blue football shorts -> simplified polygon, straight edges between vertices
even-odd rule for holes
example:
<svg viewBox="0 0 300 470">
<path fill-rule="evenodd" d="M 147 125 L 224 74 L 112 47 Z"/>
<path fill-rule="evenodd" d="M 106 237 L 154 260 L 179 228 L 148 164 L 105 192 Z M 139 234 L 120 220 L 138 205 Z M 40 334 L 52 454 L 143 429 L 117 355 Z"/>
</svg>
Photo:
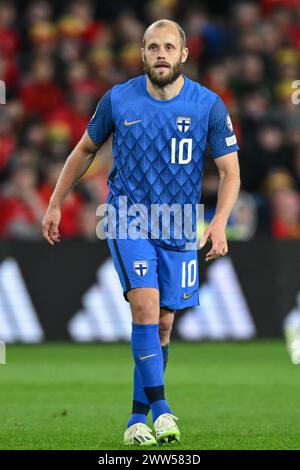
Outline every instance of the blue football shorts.
<svg viewBox="0 0 300 470">
<path fill-rule="evenodd" d="M 123 288 L 124 298 L 128 300 L 126 295 L 129 290 L 136 288 L 155 288 L 159 290 L 160 296 L 160 307 L 164 307 L 172 310 L 178 310 L 199 305 L 199 283 L 197 250 L 181 251 L 170 250 L 161 247 L 153 243 L 150 239 L 140 238 L 135 240 L 131 239 L 112 239 L 108 238 L 107 240 L 114 264 L 116 270 Z"/>
</svg>

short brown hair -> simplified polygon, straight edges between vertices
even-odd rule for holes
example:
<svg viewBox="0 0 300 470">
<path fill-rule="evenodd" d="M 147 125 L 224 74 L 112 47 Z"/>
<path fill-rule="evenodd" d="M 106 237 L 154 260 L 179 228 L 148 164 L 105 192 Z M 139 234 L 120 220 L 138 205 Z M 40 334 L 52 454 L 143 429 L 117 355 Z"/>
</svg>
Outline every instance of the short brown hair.
<svg viewBox="0 0 300 470">
<path fill-rule="evenodd" d="M 179 24 L 171 20 L 163 19 L 155 22 L 150 25 L 146 30 L 143 37 L 142 44 L 143 48 L 145 47 L 146 39 L 146 35 L 150 28 L 160 28 L 170 25 L 168 24 L 173 24 L 177 29 L 180 36 L 180 39 L 182 48 L 186 48 L 186 36 L 184 31 Z"/>
</svg>

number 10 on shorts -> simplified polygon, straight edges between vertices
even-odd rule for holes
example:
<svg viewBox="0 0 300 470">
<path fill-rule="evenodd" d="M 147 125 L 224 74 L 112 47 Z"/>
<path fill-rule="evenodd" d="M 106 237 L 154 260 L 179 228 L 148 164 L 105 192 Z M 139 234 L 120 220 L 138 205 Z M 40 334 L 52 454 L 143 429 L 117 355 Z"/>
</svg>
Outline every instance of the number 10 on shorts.
<svg viewBox="0 0 300 470">
<path fill-rule="evenodd" d="M 182 288 L 191 287 L 195 284 L 197 275 L 196 266 L 196 264 L 197 260 L 192 260 L 187 263 L 186 261 L 182 263 Z"/>
</svg>

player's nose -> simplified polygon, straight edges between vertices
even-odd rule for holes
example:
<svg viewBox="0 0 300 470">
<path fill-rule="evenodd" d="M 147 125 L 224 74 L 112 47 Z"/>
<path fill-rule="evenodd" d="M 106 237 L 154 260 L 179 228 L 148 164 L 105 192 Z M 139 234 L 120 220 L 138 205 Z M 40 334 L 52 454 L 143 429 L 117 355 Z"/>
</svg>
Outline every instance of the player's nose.
<svg viewBox="0 0 300 470">
<path fill-rule="evenodd" d="M 158 50 L 158 54 L 157 59 L 161 60 L 165 58 L 165 56 L 164 51 L 165 53 L 163 46 L 160 46 Z"/>
</svg>

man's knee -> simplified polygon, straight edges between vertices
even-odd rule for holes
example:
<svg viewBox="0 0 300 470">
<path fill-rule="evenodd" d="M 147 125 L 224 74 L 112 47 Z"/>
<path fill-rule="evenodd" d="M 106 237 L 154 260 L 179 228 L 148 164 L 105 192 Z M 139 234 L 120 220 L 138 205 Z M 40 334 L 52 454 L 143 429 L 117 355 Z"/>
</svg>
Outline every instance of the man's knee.
<svg viewBox="0 0 300 470">
<path fill-rule="evenodd" d="M 129 299 L 132 312 L 133 322 L 141 324 L 154 324 L 158 322 L 159 313 L 159 309 L 158 296 L 154 289 L 145 289 L 134 289 L 128 293 L 128 299 Z"/>
<path fill-rule="evenodd" d="M 156 308 L 156 302 L 151 299 L 144 299 L 146 300 L 139 299 L 134 305 L 134 317 L 138 323 L 153 323 L 157 322 L 157 315 L 155 314 Z"/>
</svg>

